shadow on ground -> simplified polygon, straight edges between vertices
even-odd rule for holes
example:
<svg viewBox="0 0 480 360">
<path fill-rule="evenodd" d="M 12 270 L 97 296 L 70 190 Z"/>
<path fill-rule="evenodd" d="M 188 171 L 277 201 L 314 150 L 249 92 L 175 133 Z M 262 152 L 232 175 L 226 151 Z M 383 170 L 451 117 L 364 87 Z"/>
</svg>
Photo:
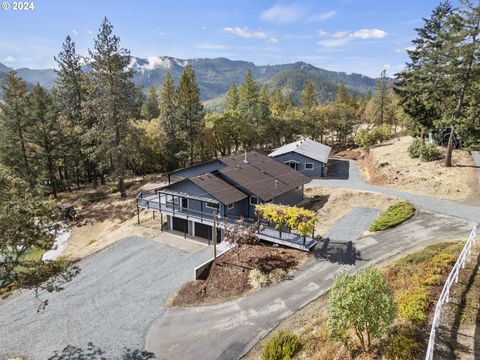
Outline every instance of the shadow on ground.
<svg viewBox="0 0 480 360">
<path fill-rule="evenodd" d="M 74 346 L 70 345 L 66 347 L 61 351 L 55 351 L 54 355 L 49 358 L 49 360 L 102 360 L 107 359 L 105 352 L 90 342 L 85 348 L 81 348 Z M 136 350 L 125 348 L 122 353 L 122 355 L 117 359 L 126 360 L 146 360 L 157 359 L 153 353 L 141 350 L 136 349 Z"/>
<path fill-rule="evenodd" d="M 348 160 L 336 159 L 330 159 L 328 165 L 327 179 L 334 180 L 348 180 L 349 178 L 350 164 Z"/>
<path fill-rule="evenodd" d="M 336 241 L 332 241 L 328 238 L 320 239 L 314 251 L 314 255 L 316 259 L 321 260 L 325 260 L 332 263 L 344 264 L 351 265 L 355 265 L 357 261 L 363 260 L 361 256 L 361 252 L 355 248 L 352 241 L 344 242 Z"/>
</svg>

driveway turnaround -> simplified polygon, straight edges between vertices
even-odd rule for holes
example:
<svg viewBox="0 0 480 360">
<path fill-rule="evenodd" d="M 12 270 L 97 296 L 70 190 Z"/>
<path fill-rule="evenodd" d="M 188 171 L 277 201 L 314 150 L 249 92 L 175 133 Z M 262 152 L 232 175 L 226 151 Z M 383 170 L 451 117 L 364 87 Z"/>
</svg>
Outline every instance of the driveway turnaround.
<svg viewBox="0 0 480 360">
<path fill-rule="evenodd" d="M 329 179 L 313 179 L 310 184 L 314 186 L 321 187 L 344 188 L 349 189 L 370 191 L 377 192 L 407 200 L 419 207 L 425 208 L 435 212 L 467 219 L 476 222 L 480 221 L 480 207 L 465 204 L 457 202 L 430 197 L 418 195 L 385 187 L 365 183 L 362 179 L 357 164 L 352 160 L 334 159 L 328 173 Z"/>
<path fill-rule="evenodd" d="M 9 299 L 0 306 L 0 359 L 16 354 L 28 355 L 32 359 L 150 359 L 154 355 L 144 352 L 145 334 L 152 321 L 164 313 L 164 303 L 168 295 L 174 291 L 185 282 L 192 279 L 194 267 L 205 261 L 211 256 L 210 249 L 205 249 L 192 254 L 153 241 L 140 238 L 127 238 L 88 258 L 80 263 L 81 273 L 58 294 L 46 294 L 49 303 L 45 310 L 37 313 L 38 304 L 31 291 Z"/>
<path fill-rule="evenodd" d="M 398 227 L 364 239 L 342 243 L 338 241 L 333 246 L 318 244 L 314 259 L 291 280 L 283 282 L 248 296 L 219 305 L 191 308 L 174 308 L 169 310 L 161 317 L 153 323 L 147 334 L 146 343 L 146 350 L 156 354 L 158 359 L 206 360 L 211 359 L 237 359 L 250 350 L 255 343 L 269 332 L 283 319 L 327 291 L 331 286 L 336 275 L 342 271 L 352 272 L 369 264 L 374 264 L 392 257 L 406 250 L 444 239 L 466 239 L 474 223 L 461 219 L 421 210 L 417 215 Z"/>
<path fill-rule="evenodd" d="M 373 208 L 354 207 L 351 211 L 336 222 L 326 236 L 331 240 L 338 240 L 346 242 L 351 241 L 355 241 L 363 232 L 367 230 L 373 221 L 379 214 L 380 210 Z"/>
</svg>

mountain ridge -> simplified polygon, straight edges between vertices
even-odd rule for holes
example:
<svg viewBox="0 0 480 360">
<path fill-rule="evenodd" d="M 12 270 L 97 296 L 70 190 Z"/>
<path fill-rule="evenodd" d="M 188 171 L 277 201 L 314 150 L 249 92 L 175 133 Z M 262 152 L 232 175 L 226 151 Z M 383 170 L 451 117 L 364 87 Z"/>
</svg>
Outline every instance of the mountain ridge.
<svg viewBox="0 0 480 360">
<path fill-rule="evenodd" d="M 223 57 L 217 58 L 201 58 L 183 59 L 167 56 L 154 56 L 142 58 L 132 56 L 129 67 L 136 71 L 133 80 L 136 85 L 142 86 L 145 92 L 150 86 L 160 87 L 166 73 L 170 71 L 174 79 L 177 83 L 185 65 L 191 64 L 195 72 L 202 99 L 206 102 L 207 108 L 209 103 L 215 103 L 215 110 L 222 110 L 225 94 L 233 81 L 238 85 L 242 82 L 246 73 L 250 70 L 259 85 L 265 85 L 271 90 L 280 88 L 285 96 L 291 96 L 297 103 L 306 81 L 313 81 L 318 100 L 323 103 L 333 100 L 337 86 L 343 82 L 351 93 L 361 96 L 374 89 L 376 79 L 360 74 L 331 71 L 319 68 L 305 62 L 301 62 L 273 65 L 257 65 L 252 62 L 240 60 L 232 60 Z M 19 76 L 23 78 L 30 86 L 37 83 L 50 90 L 56 77 L 55 69 L 39 69 L 21 68 L 16 70 Z M 4 82 L 5 74 L 10 68 L 0 63 L 0 85 Z"/>
</svg>

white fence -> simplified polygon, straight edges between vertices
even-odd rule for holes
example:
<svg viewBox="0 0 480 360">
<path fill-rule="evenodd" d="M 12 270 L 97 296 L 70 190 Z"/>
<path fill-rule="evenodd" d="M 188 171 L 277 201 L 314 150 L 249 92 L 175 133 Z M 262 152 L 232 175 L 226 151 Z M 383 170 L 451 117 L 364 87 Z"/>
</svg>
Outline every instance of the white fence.
<svg viewBox="0 0 480 360">
<path fill-rule="evenodd" d="M 449 293 L 452 285 L 458 282 L 460 269 L 465 267 L 465 265 L 467 258 L 470 254 L 472 248 L 475 243 L 478 224 L 472 230 L 466 243 L 455 264 L 446 280 L 445 284 L 443 288 L 436 306 L 431 328 L 428 346 L 425 360 L 433 360 L 436 330 L 440 323 L 442 308 L 444 304 L 449 302 Z"/>
</svg>

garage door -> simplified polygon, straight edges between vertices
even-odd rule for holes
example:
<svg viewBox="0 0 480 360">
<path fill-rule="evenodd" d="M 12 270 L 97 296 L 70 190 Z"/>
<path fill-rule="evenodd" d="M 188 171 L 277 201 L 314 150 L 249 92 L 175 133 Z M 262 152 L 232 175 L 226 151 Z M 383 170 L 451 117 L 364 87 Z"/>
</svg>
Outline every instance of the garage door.
<svg viewBox="0 0 480 360">
<path fill-rule="evenodd" d="M 200 223 L 195 223 L 195 236 L 196 236 L 209 240 L 211 240 L 212 236 L 212 226 L 207 225 Z"/>
<path fill-rule="evenodd" d="M 213 227 L 209 225 L 207 225 L 200 223 L 195 223 L 195 235 L 202 238 L 209 240 L 212 240 Z M 221 229 L 217 227 L 217 242 L 218 244 L 221 240 Z"/>
<path fill-rule="evenodd" d="M 173 217 L 173 230 L 180 231 L 180 232 L 187 233 L 188 231 L 188 224 L 187 220 L 175 217 Z"/>
</svg>

